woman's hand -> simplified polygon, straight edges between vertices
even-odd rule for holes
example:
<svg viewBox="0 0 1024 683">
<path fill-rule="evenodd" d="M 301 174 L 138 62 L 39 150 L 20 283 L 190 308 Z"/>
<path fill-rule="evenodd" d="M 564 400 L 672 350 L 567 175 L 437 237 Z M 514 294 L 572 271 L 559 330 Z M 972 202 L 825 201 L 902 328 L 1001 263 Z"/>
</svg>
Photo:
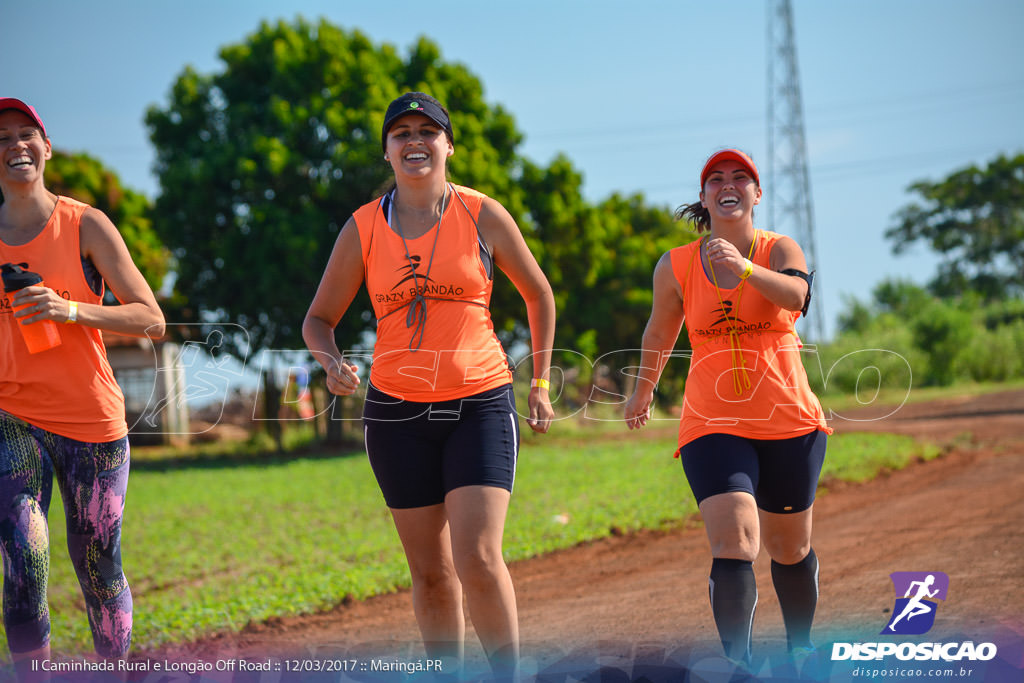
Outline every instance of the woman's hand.
<svg viewBox="0 0 1024 683">
<path fill-rule="evenodd" d="M 646 425 L 650 417 L 650 408 L 653 398 L 653 393 L 649 391 L 642 391 L 639 387 L 634 392 L 627 402 L 624 409 L 624 418 L 630 430 L 638 429 Z"/>
<path fill-rule="evenodd" d="M 732 243 L 724 238 L 716 238 L 708 241 L 706 248 L 707 255 L 709 263 L 714 267 L 723 266 L 737 276 L 741 276 L 746 268 L 746 259 Z"/>
<path fill-rule="evenodd" d="M 27 307 L 15 313 L 15 317 L 21 319 L 21 324 L 30 324 L 44 320 L 52 320 L 59 323 L 65 323 L 68 319 L 70 308 L 70 302 L 64 299 L 53 290 L 44 286 L 35 285 L 24 288 L 15 293 L 11 299 L 12 308 Z"/>
<path fill-rule="evenodd" d="M 531 389 L 528 399 L 529 417 L 526 422 L 534 432 L 541 433 L 547 433 L 554 415 L 550 402 L 548 389 L 543 387 L 535 387 Z"/>
<path fill-rule="evenodd" d="M 353 394 L 360 384 L 360 380 L 358 376 L 358 367 L 343 360 L 340 360 L 329 368 L 326 368 L 327 374 L 327 389 L 333 394 L 343 396 L 348 396 Z"/>
</svg>

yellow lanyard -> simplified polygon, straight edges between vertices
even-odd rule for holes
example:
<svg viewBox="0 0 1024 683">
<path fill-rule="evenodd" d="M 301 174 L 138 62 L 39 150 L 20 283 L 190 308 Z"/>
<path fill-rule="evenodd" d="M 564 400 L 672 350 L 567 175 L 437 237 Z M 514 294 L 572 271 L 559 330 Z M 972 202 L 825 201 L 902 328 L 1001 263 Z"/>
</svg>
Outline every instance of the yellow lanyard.
<svg viewBox="0 0 1024 683">
<path fill-rule="evenodd" d="M 736 290 L 735 315 L 730 318 L 721 295 L 713 265 L 709 257 L 708 263 L 716 293 L 724 318 L 729 326 L 729 335 L 734 385 L 734 390 L 737 396 L 742 396 L 744 389 L 751 389 L 751 381 L 746 366 L 739 338 L 738 324 L 738 314 L 742 297 L 743 289 L 746 280 L 741 280 Z M 757 241 L 758 233 L 756 229 L 754 235 L 747 258 L 751 260 Z"/>
</svg>

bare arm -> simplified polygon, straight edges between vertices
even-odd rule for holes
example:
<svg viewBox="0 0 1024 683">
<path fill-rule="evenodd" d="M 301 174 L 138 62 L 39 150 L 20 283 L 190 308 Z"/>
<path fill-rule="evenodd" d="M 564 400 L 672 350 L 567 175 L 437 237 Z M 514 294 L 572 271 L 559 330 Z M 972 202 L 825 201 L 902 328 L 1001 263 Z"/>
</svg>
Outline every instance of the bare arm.
<svg viewBox="0 0 1024 683">
<path fill-rule="evenodd" d="M 549 379 L 555 326 L 555 304 L 551 287 L 525 242 L 519 229 L 514 220 L 505 208 L 495 200 L 486 198 L 480 211 L 479 226 L 485 241 L 492 250 L 496 265 L 508 276 L 526 303 L 532 346 L 533 378 Z M 553 414 L 547 388 L 537 387 L 531 389 L 529 396 L 530 415 L 527 423 L 536 432 L 547 433 Z"/>
<path fill-rule="evenodd" d="M 303 338 L 310 352 L 327 373 L 327 387 L 333 394 L 348 395 L 354 393 L 360 382 L 357 373 L 358 367 L 342 361 L 342 355 L 335 342 L 334 329 L 351 304 L 364 279 L 364 269 L 358 230 L 353 218 L 348 219 L 336 241 L 313 301 L 304 320 L 302 330 Z"/>
<path fill-rule="evenodd" d="M 122 237 L 108 217 L 97 209 L 88 208 L 82 216 L 80 227 L 81 254 L 91 261 L 121 305 L 109 306 L 77 302 L 77 323 L 102 330 L 132 336 L 162 337 L 165 332 L 165 320 L 151 289 L 133 261 Z M 72 304 L 47 287 L 30 287 L 20 291 L 16 297 L 17 305 L 25 303 L 33 304 L 35 310 L 26 308 L 22 313 L 27 315 L 30 322 L 47 319 L 62 323 L 69 319 Z"/>
<path fill-rule="evenodd" d="M 785 310 L 796 311 L 802 310 L 808 290 L 808 283 L 802 278 L 784 274 L 778 271 L 792 268 L 807 273 L 807 266 L 805 256 L 797 243 L 790 238 L 784 236 L 776 242 L 772 249 L 769 259 L 769 269 L 753 263 L 753 269 L 747 281 L 771 302 Z M 733 244 L 724 239 L 710 240 L 707 247 L 709 259 L 716 268 L 722 265 L 738 277 L 745 269 L 745 259 Z"/>
<path fill-rule="evenodd" d="M 624 409 L 624 418 L 630 430 L 640 428 L 647 423 L 654 390 L 670 354 L 676 343 L 684 321 L 684 313 L 681 288 L 673 273 L 670 254 L 666 252 L 660 259 L 655 269 L 654 280 L 652 312 L 643 335 L 641 361 L 636 386 Z"/>
</svg>

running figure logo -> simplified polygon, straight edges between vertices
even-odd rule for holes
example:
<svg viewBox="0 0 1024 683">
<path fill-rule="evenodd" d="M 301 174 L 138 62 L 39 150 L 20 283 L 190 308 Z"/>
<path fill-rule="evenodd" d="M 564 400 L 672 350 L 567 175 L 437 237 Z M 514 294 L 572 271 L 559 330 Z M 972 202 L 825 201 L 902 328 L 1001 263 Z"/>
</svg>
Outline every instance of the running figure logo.
<svg viewBox="0 0 1024 683">
<path fill-rule="evenodd" d="M 418 269 L 422 265 L 420 255 L 412 255 L 408 257 L 409 259 L 409 264 L 398 269 L 399 272 L 407 271 L 407 275 L 396 283 L 392 288 L 392 292 L 406 282 L 419 278 L 423 279 L 425 283 L 431 283 L 435 281 L 429 277 L 429 266 L 427 274 L 421 274 Z"/>
<path fill-rule="evenodd" d="M 890 634 L 917 635 L 927 633 L 933 626 L 937 609 L 937 600 L 946 600 L 950 578 L 943 572 L 894 572 L 891 576 L 897 597 L 892 613 L 893 617 L 880 634 Z"/>
</svg>

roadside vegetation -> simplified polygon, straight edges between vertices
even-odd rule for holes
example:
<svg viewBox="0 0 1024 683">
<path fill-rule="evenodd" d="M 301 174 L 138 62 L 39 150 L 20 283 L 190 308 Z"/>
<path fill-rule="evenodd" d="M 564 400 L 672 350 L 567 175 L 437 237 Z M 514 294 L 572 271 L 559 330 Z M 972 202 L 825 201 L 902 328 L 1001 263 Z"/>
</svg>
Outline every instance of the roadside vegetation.
<svg viewBox="0 0 1024 683">
<path fill-rule="evenodd" d="M 331 457 L 312 451 L 304 457 L 224 463 L 215 460 L 163 469 L 141 465 L 131 476 L 122 546 L 125 565 L 135 599 L 135 649 L 148 649 L 217 632 L 239 630 L 251 621 L 328 609 L 349 597 L 359 599 L 408 586 L 407 569 L 387 510 L 364 454 Z M 515 561 L 598 538 L 645 529 L 677 528 L 697 512 L 678 460 L 674 459 L 675 430 L 658 429 L 645 438 L 629 438 L 620 428 L 600 439 L 581 439 L 577 433 L 529 442 L 522 450 L 505 542 L 507 560 Z M 933 457 L 939 450 L 899 436 L 857 434 L 832 437 L 825 479 L 861 482 L 880 470 L 898 468 L 915 459 Z M 60 523 L 50 527 L 52 549 L 50 599 L 54 653 L 89 653 L 92 645 L 77 585 L 66 552 L 66 535 Z M 50 519 L 63 519 L 59 496 L 55 496 Z"/>
<path fill-rule="evenodd" d="M 371 196 L 388 174 L 373 133 L 386 102 L 402 92 L 428 86 L 455 114 L 466 153 L 452 157 L 452 178 L 503 200 L 558 294 L 557 379 L 559 425 L 543 439 L 526 432 L 506 534 L 506 556 L 513 561 L 614 534 L 680 526 L 696 512 L 675 451 L 675 421 L 687 370 L 685 334 L 655 396 L 661 413 L 642 435 L 628 436 L 618 416 L 651 304 L 651 272 L 662 253 L 697 236 L 672 218 L 671 207 L 650 206 L 641 194 L 586 200 L 582 175 L 565 156 L 540 165 L 521 154 L 522 136 L 510 111 L 485 101 L 483 82 L 463 65 L 446 63 L 437 44 L 424 37 L 406 51 L 373 43 L 360 31 L 299 20 L 263 24 L 242 42 L 222 48 L 219 71 L 205 74 L 185 66 L 164 101 L 144 115 L 156 153 L 160 195 L 151 201 L 128 190 L 97 159 L 56 151 L 47 173 L 62 193 L 99 205 L 114 219 L 154 288 L 172 273 L 170 292 L 161 300 L 175 341 L 199 340 L 229 328 L 246 332 L 224 335 L 224 352 L 244 356 L 301 348 L 302 292 L 313 292 L 342 220 Z M 320 419 L 294 429 L 268 418 L 265 431 L 238 442 L 135 450 L 121 547 L 135 598 L 135 647 L 147 650 L 281 615 L 305 613 L 404 587 L 409 580 L 400 545 L 359 443 L 358 421 Z M 1024 384 L 1024 154 L 1017 153 L 908 187 L 916 199 L 897 215 L 887 235 L 896 253 L 921 242 L 944 258 L 935 279 L 924 286 L 892 279 L 877 286 L 869 302 L 849 301 L 836 338 L 804 354 L 809 377 L 827 410 L 920 399 L 942 393 Z M 834 481 L 860 482 L 939 452 L 938 446 L 886 434 L 838 434 L 830 442 L 823 487 Z M 67 558 L 62 506 L 56 491 L 51 509 L 50 603 L 54 653 L 88 653 L 91 642 L 76 579 Z M 500 282 L 491 305 L 496 330 L 508 350 L 522 349 L 528 333 L 523 304 L 508 283 Z M 361 294 L 336 331 L 340 348 L 362 348 L 372 327 L 369 299 Z M 274 415 L 283 402 L 272 371 L 262 377 L 263 415 Z M 322 376 L 311 381 L 316 412 L 328 412 Z M 337 415 L 358 415 L 355 399 L 336 403 Z"/>
</svg>

